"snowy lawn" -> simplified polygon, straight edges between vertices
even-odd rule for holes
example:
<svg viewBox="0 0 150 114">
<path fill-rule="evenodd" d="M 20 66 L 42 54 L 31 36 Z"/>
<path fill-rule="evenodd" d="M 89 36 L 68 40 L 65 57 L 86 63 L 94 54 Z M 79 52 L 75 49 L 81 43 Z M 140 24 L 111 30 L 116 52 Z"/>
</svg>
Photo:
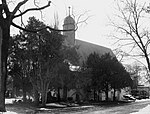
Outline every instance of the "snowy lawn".
<svg viewBox="0 0 150 114">
<path fill-rule="evenodd" d="M 85 110 L 89 108 L 91 108 L 94 106 L 79 106 L 78 104 L 72 103 L 64 103 L 66 102 L 62 103 L 64 102 L 60 103 L 50 103 L 46 104 L 46 107 L 41 108 L 37 108 L 30 106 L 32 107 L 22 104 L 14 104 L 12 103 L 16 100 L 21 100 L 19 99 L 12 98 L 10 99 L 6 99 L 5 102 L 6 104 L 6 108 L 7 112 L 2 113 L 5 114 L 18 114 L 22 113 L 20 114 L 27 113 L 33 113 L 35 112 L 42 113 L 40 112 L 45 113 L 58 112 L 63 111 L 70 112 L 80 110 Z"/>
<path fill-rule="evenodd" d="M 141 109 L 137 112 L 131 113 L 132 114 L 150 114 L 150 105 L 146 106 L 145 108 Z M 137 102 L 150 101 L 150 99 L 143 99 L 139 100 L 136 100 L 136 102 Z"/>
<path fill-rule="evenodd" d="M 35 111 L 40 113 L 41 112 L 53 112 L 51 113 L 55 112 L 59 112 L 63 111 L 64 113 L 64 111 L 68 113 L 69 112 L 80 110 L 86 110 L 92 108 L 94 108 L 94 106 L 90 105 L 92 106 L 79 106 L 77 105 L 72 107 L 68 107 L 68 104 L 51 103 L 46 104 L 46 107 L 41 108 L 37 108 L 24 105 L 13 105 L 13 102 L 16 100 L 20 100 L 18 99 L 13 98 L 11 99 L 7 99 L 5 100 L 7 112 L 2 113 L 5 114 L 16 114 L 23 113 L 21 114 L 26 113 L 34 113 Z M 147 105 L 145 108 L 141 109 L 137 112 L 131 113 L 132 114 L 150 114 L 150 105 Z M 145 99 L 141 100 L 137 100 L 134 102 L 137 102 L 150 101 L 150 99 Z"/>
<path fill-rule="evenodd" d="M 139 110 L 139 112 L 130 113 L 133 114 L 150 114 L 150 105 L 149 105 L 144 108 Z"/>
<path fill-rule="evenodd" d="M 13 104 L 13 102 L 23 99 L 21 98 L 6 98 L 5 100 L 5 104 Z"/>
<path fill-rule="evenodd" d="M 141 102 L 146 101 L 150 101 L 150 99 L 142 99 L 140 100 L 136 100 L 136 102 Z"/>
<path fill-rule="evenodd" d="M 21 98 L 6 98 L 5 101 L 6 106 L 6 110 L 7 112 L 2 113 L 5 114 L 18 114 L 23 113 L 21 114 L 31 112 L 35 111 L 31 108 L 25 106 L 21 106 L 13 104 L 15 101 L 21 100 Z"/>
</svg>

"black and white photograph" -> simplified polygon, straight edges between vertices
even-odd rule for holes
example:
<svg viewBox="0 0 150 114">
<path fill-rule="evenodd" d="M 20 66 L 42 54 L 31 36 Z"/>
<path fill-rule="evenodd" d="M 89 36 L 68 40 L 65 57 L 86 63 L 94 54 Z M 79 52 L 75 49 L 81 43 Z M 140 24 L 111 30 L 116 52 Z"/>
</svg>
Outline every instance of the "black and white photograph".
<svg viewBox="0 0 150 114">
<path fill-rule="evenodd" d="M 150 114 L 150 0 L 95 0 L 91 1 L 85 0 L 0 0 L 0 114 Z"/>
</svg>

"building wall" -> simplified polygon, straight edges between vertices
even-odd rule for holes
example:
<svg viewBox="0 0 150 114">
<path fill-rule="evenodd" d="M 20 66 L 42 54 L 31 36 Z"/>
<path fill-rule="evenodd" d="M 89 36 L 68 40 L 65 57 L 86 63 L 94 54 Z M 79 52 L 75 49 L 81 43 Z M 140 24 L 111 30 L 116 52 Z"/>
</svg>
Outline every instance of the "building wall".
<svg viewBox="0 0 150 114">
<path fill-rule="evenodd" d="M 63 30 L 70 30 L 68 31 L 64 31 L 63 34 L 65 37 L 65 38 L 67 45 L 71 45 L 74 46 L 75 44 L 75 23 L 71 22 L 73 23 L 70 23 L 69 20 L 72 20 L 73 21 L 71 17 L 68 21 L 68 23 L 66 20 L 63 26 Z M 71 30 L 73 31 L 70 31 Z"/>
<path fill-rule="evenodd" d="M 127 87 L 120 90 L 121 91 L 116 91 L 115 96 L 116 94 L 116 100 L 120 101 L 121 99 L 122 101 L 123 95 L 130 94 L 130 89 L 131 88 Z M 114 90 L 112 90 L 114 89 L 110 90 L 108 94 L 109 100 L 113 101 Z M 103 93 L 101 93 L 102 98 L 101 99 L 103 102 L 106 98 L 104 91 Z"/>
</svg>

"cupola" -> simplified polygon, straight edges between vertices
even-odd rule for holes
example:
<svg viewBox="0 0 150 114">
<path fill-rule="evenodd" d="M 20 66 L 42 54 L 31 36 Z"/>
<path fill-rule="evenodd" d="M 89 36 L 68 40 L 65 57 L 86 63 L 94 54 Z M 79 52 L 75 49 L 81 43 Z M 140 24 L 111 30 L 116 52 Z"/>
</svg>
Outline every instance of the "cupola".
<svg viewBox="0 0 150 114">
<path fill-rule="evenodd" d="M 66 41 L 68 45 L 72 45 L 72 47 L 75 43 L 75 20 L 71 17 L 70 12 L 70 6 L 69 8 L 69 15 L 64 19 L 63 30 L 68 30 L 68 31 L 64 31 L 63 34 L 65 37 Z M 72 31 L 69 31 L 70 29 Z"/>
</svg>

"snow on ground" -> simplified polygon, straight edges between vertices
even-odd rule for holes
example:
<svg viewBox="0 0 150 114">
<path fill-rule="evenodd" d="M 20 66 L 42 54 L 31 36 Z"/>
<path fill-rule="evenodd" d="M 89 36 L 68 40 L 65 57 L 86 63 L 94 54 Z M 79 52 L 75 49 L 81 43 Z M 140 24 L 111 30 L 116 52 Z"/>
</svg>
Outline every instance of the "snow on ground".
<svg viewBox="0 0 150 114">
<path fill-rule="evenodd" d="M 46 105 L 46 106 L 50 106 L 61 107 L 68 107 L 66 105 L 62 105 L 57 103 L 49 103 L 47 104 Z"/>
<path fill-rule="evenodd" d="M 12 99 L 5 99 L 5 104 L 13 104 L 13 101 L 15 101 L 15 98 L 10 98 Z"/>
<path fill-rule="evenodd" d="M 139 100 L 136 100 L 136 102 L 139 102 L 150 101 L 150 99 L 143 99 Z"/>
<path fill-rule="evenodd" d="M 144 108 L 139 110 L 139 112 L 130 113 L 133 114 L 150 114 L 150 105 L 148 105 Z M 48 106 L 52 106 L 61 107 L 72 108 L 70 107 L 66 107 L 66 105 L 63 105 L 55 103 L 50 103 L 48 104 L 46 105 Z M 12 99 L 5 99 L 5 103 L 7 104 L 11 104 L 14 102 L 12 101 L 18 100 L 20 99 L 16 98 L 18 99 L 14 98 L 10 98 Z M 8 112 L 4 112 L 3 114 L 18 114 L 16 112 L 10 111 L 6 111 Z M 134 102 L 141 102 L 146 101 L 150 101 L 150 99 L 143 99 L 141 100 L 137 100 Z M 78 107 L 79 106 L 75 107 L 71 107 L 74 108 L 85 108 L 86 106 Z M 51 109 L 44 108 L 39 109 L 42 110 L 49 110 Z M 87 106 L 88 107 L 93 107 L 91 106 Z"/>
<path fill-rule="evenodd" d="M 23 99 L 21 98 L 6 98 L 5 100 L 5 104 L 13 104 L 14 101 L 17 101 Z"/>
<path fill-rule="evenodd" d="M 133 114 L 150 114 L 150 105 L 149 105 L 144 108 L 139 110 L 139 112 L 130 113 Z M 150 99 L 143 99 L 139 100 L 136 100 L 136 102 L 137 102 L 150 101 Z"/>
<path fill-rule="evenodd" d="M 150 114 L 150 105 L 149 105 L 144 108 L 139 110 L 139 112 L 130 113 L 133 114 Z"/>
<path fill-rule="evenodd" d="M 2 114 L 18 114 L 16 112 L 8 111 L 7 112 L 3 112 Z M 1 114 L 2 113 L 0 113 L 0 114 Z"/>
<path fill-rule="evenodd" d="M 95 106 L 80 106 L 76 104 L 72 104 L 72 107 L 67 107 L 67 105 L 64 105 L 56 103 L 48 103 L 50 104 L 46 104 L 46 106 L 52 106 L 61 108 L 66 109 L 68 109 L 75 108 L 73 109 L 78 108 L 90 108 Z M 39 109 L 42 110 L 53 110 L 55 109 L 42 108 Z M 71 105 L 70 104 L 70 106 L 71 106 Z"/>
</svg>

